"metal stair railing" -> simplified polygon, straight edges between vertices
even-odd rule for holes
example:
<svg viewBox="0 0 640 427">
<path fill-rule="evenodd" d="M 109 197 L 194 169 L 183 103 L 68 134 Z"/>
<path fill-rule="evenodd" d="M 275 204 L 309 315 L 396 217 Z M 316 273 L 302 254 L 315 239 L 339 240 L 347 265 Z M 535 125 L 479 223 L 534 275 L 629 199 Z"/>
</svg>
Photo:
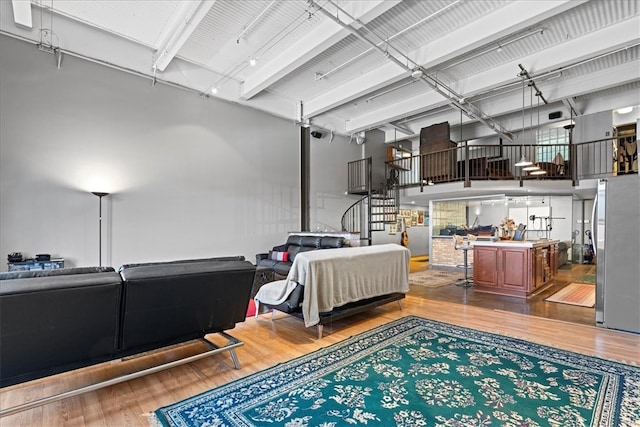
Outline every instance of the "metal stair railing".
<svg viewBox="0 0 640 427">
<path fill-rule="evenodd" d="M 399 190 L 396 177 L 388 167 L 385 174 L 390 177 L 385 181 L 378 190 L 372 190 L 371 175 L 371 158 L 364 159 L 368 167 L 366 173 L 367 179 L 366 183 L 358 182 L 357 188 L 367 188 L 367 194 L 362 197 L 348 208 L 343 215 L 341 221 L 341 226 L 343 231 L 351 232 L 360 234 L 360 240 L 366 242 L 369 246 L 372 242 L 372 233 L 376 231 L 385 231 L 385 224 L 391 224 L 396 222 L 399 209 Z M 351 163 L 349 177 L 353 175 L 352 170 L 360 170 L 355 174 L 359 179 L 363 174 L 360 164 L 353 168 Z M 354 183 L 350 181 L 349 188 Z"/>
</svg>

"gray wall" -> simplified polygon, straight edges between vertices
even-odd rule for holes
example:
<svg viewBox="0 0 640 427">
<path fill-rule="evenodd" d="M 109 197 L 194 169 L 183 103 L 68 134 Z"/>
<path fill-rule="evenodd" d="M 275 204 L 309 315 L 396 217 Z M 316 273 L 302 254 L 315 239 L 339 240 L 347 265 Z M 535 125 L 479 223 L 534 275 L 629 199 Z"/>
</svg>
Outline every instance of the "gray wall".
<svg viewBox="0 0 640 427">
<path fill-rule="evenodd" d="M 364 153 L 363 158 L 372 157 L 372 180 L 373 190 L 380 190 L 386 181 L 386 171 L 385 164 L 388 159 L 387 156 L 387 146 L 384 142 L 385 138 L 384 132 L 377 130 L 366 131 L 364 147 Z"/>
<path fill-rule="evenodd" d="M 361 158 L 362 148 L 354 142 L 350 144 L 348 138 L 335 135 L 332 141 L 328 132 L 323 132 L 324 136 L 319 139 L 311 137 L 310 152 L 311 161 L 310 174 L 311 189 L 310 212 L 310 231 L 341 231 L 341 217 L 349 206 L 360 198 L 359 196 L 345 195 L 348 184 L 348 162 L 357 160 Z"/>
<path fill-rule="evenodd" d="M 0 35 L 0 255 L 19 250 L 29 257 L 41 252 L 65 258 L 66 266 L 98 265 L 98 199 L 89 191 L 109 191 L 103 203 L 103 265 L 119 266 L 124 263 L 226 255 L 244 255 L 249 259 L 284 240 L 287 232 L 300 228 L 299 129 L 292 123 L 255 110 L 159 84 L 152 88 L 149 80 L 65 55 L 60 71 L 53 56 L 39 51 L 35 46 Z M 320 192 L 333 194 L 331 203 L 316 203 L 311 214 L 323 224 L 338 220 L 350 200 L 339 201 L 337 189 L 346 187 L 346 165 L 355 148 L 337 141 L 325 148 L 312 147 L 312 154 L 328 164 L 317 164 L 312 157 L 311 168 L 325 172 Z M 311 200 L 327 199 L 311 195 Z"/>
<path fill-rule="evenodd" d="M 609 173 L 613 172 L 614 157 L 612 141 L 607 140 L 594 145 L 592 144 L 586 147 L 579 146 L 577 152 L 577 168 L 578 176 L 588 176 L 598 173 Z M 573 134 L 573 142 L 577 144 L 583 142 L 597 141 L 612 138 L 613 132 L 613 115 L 610 110 L 597 113 L 575 117 L 575 128 Z"/>
</svg>

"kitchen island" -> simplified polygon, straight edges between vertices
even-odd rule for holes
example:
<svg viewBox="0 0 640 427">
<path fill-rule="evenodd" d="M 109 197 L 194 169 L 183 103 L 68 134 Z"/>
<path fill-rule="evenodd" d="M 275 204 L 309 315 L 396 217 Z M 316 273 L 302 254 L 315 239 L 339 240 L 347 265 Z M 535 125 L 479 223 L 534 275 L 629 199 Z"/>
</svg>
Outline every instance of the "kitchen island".
<svg viewBox="0 0 640 427">
<path fill-rule="evenodd" d="M 541 290 L 549 285 L 558 272 L 558 241 L 552 240 L 528 241 L 515 241 L 506 240 L 502 241 L 473 241 L 473 278 L 476 291 L 520 297 L 527 297 Z"/>
</svg>

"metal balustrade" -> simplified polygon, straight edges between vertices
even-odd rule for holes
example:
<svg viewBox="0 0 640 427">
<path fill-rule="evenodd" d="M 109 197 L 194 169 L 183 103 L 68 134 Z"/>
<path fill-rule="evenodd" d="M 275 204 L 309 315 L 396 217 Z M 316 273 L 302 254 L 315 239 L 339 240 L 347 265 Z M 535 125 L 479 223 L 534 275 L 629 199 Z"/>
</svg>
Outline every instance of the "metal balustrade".
<svg viewBox="0 0 640 427">
<path fill-rule="evenodd" d="M 463 181 L 470 186 L 473 181 L 490 180 L 571 180 L 575 186 L 580 179 L 596 179 L 625 172 L 616 167 L 616 138 L 599 140 L 576 144 L 520 145 L 501 145 L 463 146 L 426 154 L 418 154 L 400 160 L 411 167 L 398 168 L 395 164 L 398 160 L 387 162 L 388 166 L 393 169 L 398 186 L 402 188 Z M 537 174 L 515 165 L 523 157 L 533 162 L 543 173 Z M 637 172 L 637 168 L 629 172 Z"/>
</svg>

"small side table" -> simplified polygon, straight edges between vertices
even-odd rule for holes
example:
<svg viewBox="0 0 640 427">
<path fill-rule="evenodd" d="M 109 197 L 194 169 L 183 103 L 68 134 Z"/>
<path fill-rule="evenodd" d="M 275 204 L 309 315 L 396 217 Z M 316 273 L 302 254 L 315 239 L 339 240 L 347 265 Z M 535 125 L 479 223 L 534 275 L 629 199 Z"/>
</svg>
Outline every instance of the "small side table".
<svg viewBox="0 0 640 427">
<path fill-rule="evenodd" d="M 253 285 L 250 298 L 253 299 L 261 287 L 265 284 L 271 282 L 275 281 L 275 273 L 272 268 L 262 266 L 258 266 L 255 273 Z"/>
</svg>

